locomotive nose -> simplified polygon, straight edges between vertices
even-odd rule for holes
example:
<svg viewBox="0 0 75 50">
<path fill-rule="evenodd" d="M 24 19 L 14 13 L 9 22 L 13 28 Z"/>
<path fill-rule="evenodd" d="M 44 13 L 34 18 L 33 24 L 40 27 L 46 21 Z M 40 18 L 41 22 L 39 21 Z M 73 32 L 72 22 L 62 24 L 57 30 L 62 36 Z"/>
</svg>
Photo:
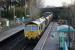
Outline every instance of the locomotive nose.
<svg viewBox="0 0 75 50">
<path fill-rule="evenodd" d="M 39 36 L 38 32 L 30 31 L 26 33 L 25 32 L 25 37 L 27 37 L 29 39 L 35 39 Z"/>
</svg>

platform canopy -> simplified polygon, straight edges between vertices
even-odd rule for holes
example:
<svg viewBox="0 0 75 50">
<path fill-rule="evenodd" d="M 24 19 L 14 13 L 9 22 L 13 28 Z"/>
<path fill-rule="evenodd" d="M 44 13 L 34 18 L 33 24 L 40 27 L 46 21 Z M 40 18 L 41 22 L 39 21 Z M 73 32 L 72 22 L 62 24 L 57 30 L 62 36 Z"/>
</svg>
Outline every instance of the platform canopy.
<svg viewBox="0 0 75 50">
<path fill-rule="evenodd" d="M 75 32 L 75 29 L 71 26 L 65 25 L 61 25 L 57 27 L 57 31 L 60 32 Z"/>
</svg>

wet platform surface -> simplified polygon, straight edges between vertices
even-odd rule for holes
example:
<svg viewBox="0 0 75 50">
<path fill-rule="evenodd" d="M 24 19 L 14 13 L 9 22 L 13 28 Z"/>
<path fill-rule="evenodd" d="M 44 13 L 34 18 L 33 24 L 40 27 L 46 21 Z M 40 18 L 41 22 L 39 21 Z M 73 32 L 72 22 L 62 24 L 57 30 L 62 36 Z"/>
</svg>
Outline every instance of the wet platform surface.
<svg viewBox="0 0 75 50">
<path fill-rule="evenodd" d="M 38 43 L 34 49 L 35 50 L 59 50 L 59 36 L 57 32 L 56 31 L 58 24 L 55 22 L 51 22 L 53 23 L 50 23 L 48 27 L 41 38 Z"/>
</svg>

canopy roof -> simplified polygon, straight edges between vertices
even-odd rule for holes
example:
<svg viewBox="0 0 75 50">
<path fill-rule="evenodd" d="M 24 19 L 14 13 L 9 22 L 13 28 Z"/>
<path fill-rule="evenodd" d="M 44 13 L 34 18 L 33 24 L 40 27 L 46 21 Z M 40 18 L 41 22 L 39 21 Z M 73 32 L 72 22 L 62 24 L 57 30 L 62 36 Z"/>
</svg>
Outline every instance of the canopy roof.
<svg viewBox="0 0 75 50">
<path fill-rule="evenodd" d="M 57 27 L 57 31 L 60 32 L 75 32 L 75 29 L 71 26 L 65 25 L 61 25 Z"/>
</svg>

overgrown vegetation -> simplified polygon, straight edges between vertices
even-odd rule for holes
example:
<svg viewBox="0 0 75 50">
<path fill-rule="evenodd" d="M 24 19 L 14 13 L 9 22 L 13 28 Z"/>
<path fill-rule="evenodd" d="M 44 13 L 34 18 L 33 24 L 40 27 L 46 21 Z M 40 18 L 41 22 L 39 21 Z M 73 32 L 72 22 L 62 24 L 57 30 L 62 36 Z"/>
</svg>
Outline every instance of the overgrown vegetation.
<svg viewBox="0 0 75 50">
<path fill-rule="evenodd" d="M 17 17 L 21 17 L 25 16 L 25 9 L 21 7 L 16 7 L 15 10 L 15 14 Z"/>
<path fill-rule="evenodd" d="M 30 15 L 29 17 L 35 19 L 40 17 L 40 9 L 38 7 L 36 7 L 37 6 L 37 3 L 36 2 L 37 0 L 34 1 L 34 0 L 13 0 L 12 2 L 11 0 L 0 1 L 2 3 L 1 6 L 2 6 L 2 8 L 4 8 L 4 11 L 3 11 L 1 16 L 5 18 L 8 18 L 8 19 L 13 20 L 14 19 L 14 16 L 17 16 L 17 17 L 26 17 L 26 15 Z M 15 12 L 14 12 L 14 9 L 12 8 L 9 9 L 9 7 L 14 6 L 15 7 Z M 25 7 L 26 6 L 25 3 L 27 4 L 27 7 Z M 25 1 L 27 1 L 25 2 Z M 26 12 L 26 13 L 25 13 Z"/>
<path fill-rule="evenodd" d="M 14 20 L 14 13 L 15 15 L 15 16 L 20 17 L 25 17 L 25 9 L 22 7 L 15 7 L 15 13 L 13 8 L 12 7 L 9 11 L 5 11 L 2 13 L 2 17 L 7 18 L 12 20 L 13 18 Z"/>
</svg>

